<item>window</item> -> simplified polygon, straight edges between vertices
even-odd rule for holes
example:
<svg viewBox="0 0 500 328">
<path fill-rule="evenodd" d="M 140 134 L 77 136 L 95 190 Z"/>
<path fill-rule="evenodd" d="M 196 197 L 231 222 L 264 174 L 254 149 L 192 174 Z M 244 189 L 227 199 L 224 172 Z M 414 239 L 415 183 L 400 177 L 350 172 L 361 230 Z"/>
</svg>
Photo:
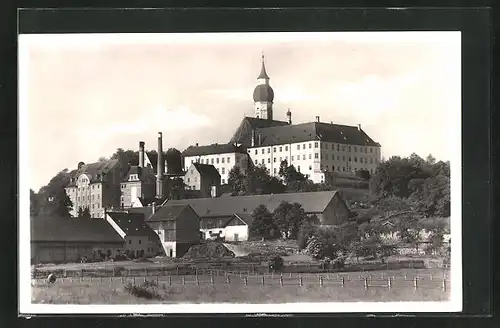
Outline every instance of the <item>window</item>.
<svg viewBox="0 0 500 328">
<path fill-rule="evenodd" d="M 312 159 L 312 154 L 309 154 L 309 159 Z"/>
<path fill-rule="evenodd" d="M 373 164 L 373 158 L 370 158 L 370 164 Z"/>
<path fill-rule="evenodd" d="M 294 156 L 291 156 L 291 161 L 295 160 L 294 159 Z"/>
<path fill-rule="evenodd" d="M 345 157 L 346 156 L 342 156 L 342 160 L 345 161 L 346 160 Z"/>
<path fill-rule="evenodd" d="M 129 246 L 131 244 L 131 240 L 129 238 L 128 242 Z"/>
<path fill-rule="evenodd" d="M 268 159 L 268 163 L 271 163 L 271 159 L 269 157 Z"/>
<path fill-rule="evenodd" d="M 195 175 L 194 180 L 195 184 L 197 181 L 197 177 Z"/>
<path fill-rule="evenodd" d="M 211 164 L 214 164 L 214 159 L 212 157 L 211 162 Z"/>
<path fill-rule="evenodd" d="M 320 168 L 321 172 L 323 169 L 323 165 L 321 165 Z"/>
<path fill-rule="evenodd" d="M 219 164 L 219 158 L 216 158 L 216 163 Z"/>
<path fill-rule="evenodd" d="M 271 148 L 268 148 L 267 151 L 267 153 L 270 153 Z"/>
<path fill-rule="evenodd" d="M 300 172 L 300 164 L 297 168 L 298 172 Z"/>
<path fill-rule="evenodd" d="M 265 159 L 262 159 L 262 164 L 265 164 Z"/>
<path fill-rule="evenodd" d="M 348 161 L 351 162 L 351 157 L 350 158 L 349 156 Z"/>
<path fill-rule="evenodd" d="M 337 144 L 337 151 L 340 151 L 340 146 L 341 145 Z"/>
<path fill-rule="evenodd" d="M 314 145 L 315 148 L 318 148 L 318 142 L 315 142 Z"/>
<path fill-rule="evenodd" d="M 306 158 L 306 155 L 304 153 L 303 155 L 303 160 L 307 159 Z"/>
<path fill-rule="evenodd" d="M 301 149 L 306 149 L 306 144 L 303 144 L 303 148 Z"/>
<path fill-rule="evenodd" d="M 261 153 L 264 154 L 265 152 L 264 148 L 263 150 L 262 148 Z"/>
<path fill-rule="evenodd" d="M 297 150 L 300 150 L 300 145 L 297 145 Z"/>
<path fill-rule="evenodd" d="M 370 153 L 373 153 L 373 148 L 370 148 Z"/>
<path fill-rule="evenodd" d="M 225 183 L 225 179 L 222 179 L 221 183 L 222 182 L 223 185 Z"/>
<path fill-rule="evenodd" d="M 285 146 L 285 151 L 288 151 L 288 146 Z"/>
<path fill-rule="evenodd" d="M 288 156 L 285 156 L 285 160 L 288 161 Z"/>
<path fill-rule="evenodd" d="M 273 152 L 276 152 L 276 147 L 273 147 Z"/>
<path fill-rule="evenodd" d="M 92 199 L 94 202 L 94 195 L 92 195 Z"/>
<path fill-rule="evenodd" d="M 221 160 L 222 163 L 225 163 L 225 159 L 224 156 Z"/>
<path fill-rule="evenodd" d="M 365 147 L 364 150 L 365 153 L 367 153 L 367 147 Z"/>
<path fill-rule="evenodd" d="M 340 156 L 338 154 L 337 159 L 339 162 L 340 160 Z"/>
<path fill-rule="evenodd" d="M 141 240 L 140 238 L 138 242 L 140 245 L 142 241 Z"/>
<path fill-rule="evenodd" d="M 282 147 L 280 145 L 279 150 L 281 153 L 282 151 Z"/>
<path fill-rule="evenodd" d="M 335 167 L 336 166 L 332 165 L 332 171 L 335 171 Z"/>
<path fill-rule="evenodd" d="M 358 147 L 354 146 L 354 152 L 357 152 L 357 148 Z"/>
<path fill-rule="evenodd" d="M 94 189 L 94 185 L 92 185 L 92 189 Z"/>
<path fill-rule="evenodd" d="M 309 169 L 310 170 L 312 170 L 312 166 L 310 164 Z"/>
<path fill-rule="evenodd" d="M 223 166 L 222 170 L 222 174 L 225 174 L 225 168 Z"/>
<path fill-rule="evenodd" d="M 191 160 L 191 164 L 195 163 L 194 162 L 194 160 Z"/>
<path fill-rule="evenodd" d="M 354 162 L 357 162 L 357 157 L 355 155 L 354 160 Z"/>
<path fill-rule="evenodd" d="M 275 175 L 276 173 L 276 169 L 275 167 L 273 171 L 274 173 Z"/>
<path fill-rule="evenodd" d="M 255 150 L 255 155 L 259 154 L 258 153 L 258 150 L 256 148 Z"/>
<path fill-rule="evenodd" d="M 280 163 L 283 161 L 281 156 L 280 159 Z"/>
<path fill-rule="evenodd" d="M 273 162 L 276 163 L 277 158 L 275 158 L 277 157 L 273 158 Z"/>
<path fill-rule="evenodd" d="M 311 150 L 312 146 L 312 143 L 309 143 L 309 147 Z"/>
<path fill-rule="evenodd" d="M 227 157 L 227 163 L 230 163 L 230 157 Z"/>
<path fill-rule="evenodd" d="M 319 156 L 318 153 L 315 153 L 315 158 L 316 160 Z"/>
</svg>

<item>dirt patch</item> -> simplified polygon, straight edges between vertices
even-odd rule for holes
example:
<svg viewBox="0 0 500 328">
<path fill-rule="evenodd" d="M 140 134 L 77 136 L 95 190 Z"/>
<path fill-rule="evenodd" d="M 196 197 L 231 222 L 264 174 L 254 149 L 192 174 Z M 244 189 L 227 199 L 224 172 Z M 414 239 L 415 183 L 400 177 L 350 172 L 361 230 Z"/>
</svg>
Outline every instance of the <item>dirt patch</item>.
<svg viewBox="0 0 500 328">
<path fill-rule="evenodd" d="M 231 251 L 225 246 L 221 243 L 215 242 L 207 242 L 197 245 L 191 246 L 188 251 L 183 257 L 185 259 L 196 259 L 203 258 L 207 259 L 212 258 L 216 258 L 235 257 L 235 254 Z"/>
</svg>

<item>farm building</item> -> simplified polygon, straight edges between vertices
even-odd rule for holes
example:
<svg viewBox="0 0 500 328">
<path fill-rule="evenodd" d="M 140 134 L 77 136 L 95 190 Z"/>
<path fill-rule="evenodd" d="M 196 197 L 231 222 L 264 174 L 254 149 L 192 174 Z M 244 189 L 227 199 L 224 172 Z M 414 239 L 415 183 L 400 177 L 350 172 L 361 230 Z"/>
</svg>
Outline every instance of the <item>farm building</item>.
<svg viewBox="0 0 500 328">
<path fill-rule="evenodd" d="M 166 207 L 177 205 L 190 205 L 201 219 L 200 229 L 206 238 L 212 238 L 216 235 L 227 238 L 235 238 L 233 230 L 244 229 L 243 227 L 235 229 L 233 225 L 228 226 L 230 220 L 237 219 L 230 224 L 250 225 L 248 220 L 255 208 L 261 205 L 265 205 L 271 212 L 275 210 L 281 202 L 298 203 L 302 205 L 307 215 L 316 215 L 322 225 L 337 225 L 347 221 L 349 218 L 350 212 L 346 204 L 337 191 L 325 191 L 321 192 L 293 193 L 263 195 L 239 196 L 175 200 L 169 200 L 163 205 Z M 232 236 L 226 235 L 226 230 L 231 231 Z M 241 241 L 242 235 L 237 232 L 238 237 Z M 241 220 L 234 218 L 235 213 Z"/>
<path fill-rule="evenodd" d="M 112 258 L 124 250 L 125 243 L 123 239 L 111 226 L 106 220 L 100 219 L 68 219 L 52 217 L 39 217 L 35 218 L 31 218 L 31 259 L 32 263 L 55 263 L 80 262 L 82 258 L 93 259 L 99 259 Z"/>
<path fill-rule="evenodd" d="M 156 210 L 153 208 L 154 214 L 145 220 L 158 236 L 163 248 L 165 255 L 171 257 L 182 257 L 192 245 L 200 243 L 200 219 L 196 212 L 189 205 L 183 204 L 177 205 L 163 206 Z"/>
<path fill-rule="evenodd" d="M 253 218 L 251 214 L 247 214 L 235 213 L 232 217 L 224 226 L 224 235 L 226 241 L 232 241 L 236 242 L 241 241 L 247 241 L 250 235 L 249 231 Z"/>
<path fill-rule="evenodd" d="M 109 212 L 108 212 L 106 214 L 106 220 L 125 241 L 125 254 L 130 258 L 152 257 L 161 254 L 163 250 L 157 234 L 153 230 L 145 221 L 145 215 L 142 213 Z"/>
</svg>

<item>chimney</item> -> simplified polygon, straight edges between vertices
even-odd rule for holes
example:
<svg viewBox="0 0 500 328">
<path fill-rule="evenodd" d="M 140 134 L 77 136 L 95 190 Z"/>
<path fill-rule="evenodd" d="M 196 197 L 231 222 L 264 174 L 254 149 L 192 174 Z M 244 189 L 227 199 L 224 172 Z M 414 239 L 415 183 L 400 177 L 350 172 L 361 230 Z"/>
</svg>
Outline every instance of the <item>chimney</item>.
<svg viewBox="0 0 500 328">
<path fill-rule="evenodd" d="M 200 145 L 197 143 L 194 145 L 197 147 Z"/>
<path fill-rule="evenodd" d="M 316 122 L 319 123 L 320 121 L 320 117 L 318 116 L 316 116 Z"/>
<path fill-rule="evenodd" d="M 158 148 L 157 153 L 158 151 L 157 168 L 156 190 L 157 197 L 161 199 L 162 197 L 163 199 L 163 186 L 164 168 L 163 170 L 164 162 L 163 158 L 162 137 L 162 132 L 158 132 Z"/>
<path fill-rule="evenodd" d="M 361 131 L 361 124 L 358 124 L 358 131 Z"/>
<path fill-rule="evenodd" d="M 211 196 L 212 198 L 216 198 L 217 196 L 217 186 L 213 185 L 211 187 Z"/>
<path fill-rule="evenodd" d="M 152 214 L 155 214 L 156 208 L 156 203 L 154 202 L 153 201 L 151 205 L 152 207 Z"/>
<path fill-rule="evenodd" d="M 288 109 L 286 114 L 287 116 L 289 126 L 290 125 L 292 125 L 291 114 L 291 113 L 290 109 Z"/>
<path fill-rule="evenodd" d="M 145 143 L 142 141 L 140 141 L 139 144 L 139 167 L 143 168 L 144 166 L 145 161 L 144 150 Z"/>
<path fill-rule="evenodd" d="M 164 162 L 164 172 L 165 174 L 168 173 L 168 168 L 167 159 L 165 159 Z"/>
<path fill-rule="evenodd" d="M 255 129 L 252 129 L 251 140 L 251 146 L 254 147 L 255 145 L 256 133 Z"/>
</svg>

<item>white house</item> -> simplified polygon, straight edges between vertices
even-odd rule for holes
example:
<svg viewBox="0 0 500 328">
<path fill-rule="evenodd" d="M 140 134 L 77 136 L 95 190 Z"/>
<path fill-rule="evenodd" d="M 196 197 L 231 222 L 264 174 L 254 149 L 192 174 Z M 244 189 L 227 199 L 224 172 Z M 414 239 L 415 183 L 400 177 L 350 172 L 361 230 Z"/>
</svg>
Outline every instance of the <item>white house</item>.
<svg viewBox="0 0 500 328">
<path fill-rule="evenodd" d="M 231 219 L 225 224 L 223 232 L 225 240 L 234 242 L 243 241 L 248 241 L 250 234 L 250 227 L 252 223 L 253 219 L 251 214 L 243 213 L 235 213 Z"/>
</svg>

